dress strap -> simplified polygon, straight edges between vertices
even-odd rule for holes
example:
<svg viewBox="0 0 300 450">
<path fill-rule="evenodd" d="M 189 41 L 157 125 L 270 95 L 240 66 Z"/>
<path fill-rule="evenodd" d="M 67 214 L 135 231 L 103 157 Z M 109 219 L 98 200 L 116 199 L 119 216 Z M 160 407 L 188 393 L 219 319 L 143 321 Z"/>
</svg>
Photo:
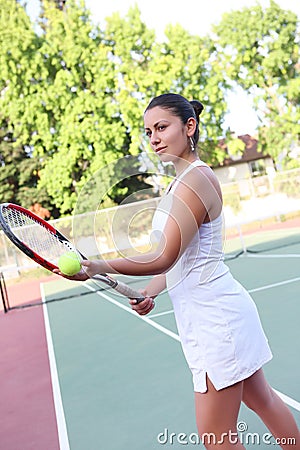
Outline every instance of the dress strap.
<svg viewBox="0 0 300 450">
<path fill-rule="evenodd" d="M 208 167 L 208 165 L 202 161 L 200 160 L 196 160 L 194 161 L 188 165 L 188 166 L 177 178 L 176 176 L 176 180 L 180 180 L 181 179 L 191 170 L 195 167 Z"/>
<path fill-rule="evenodd" d="M 208 167 L 208 165 L 204 162 L 201 160 L 196 160 L 191 163 L 188 166 L 179 176 L 174 178 L 170 184 L 168 186 L 166 190 L 166 194 L 170 192 L 172 190 L 177 187 L 180 182 L 181 179 L 191 170 L 195 167 Z"/>
</svg>

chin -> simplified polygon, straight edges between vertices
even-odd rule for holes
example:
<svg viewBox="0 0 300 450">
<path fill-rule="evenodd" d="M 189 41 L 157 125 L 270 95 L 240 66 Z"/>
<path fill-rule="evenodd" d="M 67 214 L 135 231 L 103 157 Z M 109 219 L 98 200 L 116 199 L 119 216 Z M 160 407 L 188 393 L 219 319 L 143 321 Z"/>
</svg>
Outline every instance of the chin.
<svg viewBox="0 0 300 450">
<path fill-rule="evenodd" d="M 176 156 L 168 153 L 163 153 L 163 152 L 159 154 L 159 153 L 156 154 L 159 159 L 164 162 L 174 162 L 177 158 Z"/>
</svg>

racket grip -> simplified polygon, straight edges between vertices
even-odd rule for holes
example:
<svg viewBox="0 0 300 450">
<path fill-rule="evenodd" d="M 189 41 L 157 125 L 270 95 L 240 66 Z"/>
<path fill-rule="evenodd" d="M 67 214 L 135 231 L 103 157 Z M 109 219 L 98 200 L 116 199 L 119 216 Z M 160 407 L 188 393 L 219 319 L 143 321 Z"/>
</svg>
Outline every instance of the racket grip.
<svg viewBox="0 0 300 450">
<path fill-rule="evenodd" d="M 116 291 L 125 296 L 128 298 L 134 299 L 139 303 L 145 299 L 145 297 L 139 292 L 131 288 L 127 285 L 120 281 L 119 280 L 114 288 Z"/>
</svg>

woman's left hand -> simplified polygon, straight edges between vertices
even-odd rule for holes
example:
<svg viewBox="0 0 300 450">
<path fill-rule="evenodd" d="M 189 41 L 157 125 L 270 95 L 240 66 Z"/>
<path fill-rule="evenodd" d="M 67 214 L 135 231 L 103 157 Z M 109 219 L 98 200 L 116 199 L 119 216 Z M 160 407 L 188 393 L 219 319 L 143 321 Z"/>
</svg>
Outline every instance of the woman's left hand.
<svg viewBox="0 0 300 450">
<path fill-rule="evenodd" d="M 136 303 L 136 300 L 132 299 L 131 298 L 129 303 L 130 303 L 132 307 L 132 309 L 138 313 L 140 315 L 145 315 L 149 313 L 155 306 L 155 302 L 153 298 L 148 296 L 147 295 L 146 290 L 142 291 L 141 290 L 141 294 L 145 296 L 145 299 L 139 303 Z"/>
</svg>

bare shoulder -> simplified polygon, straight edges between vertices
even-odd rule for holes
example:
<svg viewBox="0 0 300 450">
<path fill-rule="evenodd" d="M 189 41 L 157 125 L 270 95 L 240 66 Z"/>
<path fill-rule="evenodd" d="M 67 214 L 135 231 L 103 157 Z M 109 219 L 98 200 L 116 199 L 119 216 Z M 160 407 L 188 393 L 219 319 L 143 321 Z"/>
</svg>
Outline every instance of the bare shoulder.
<svg viewBox="0 0 300 450">
<path fill-rule="evenodd" d="M 219 196 L 217 197 L 221 197 L 221 189 L 220 184 L 213 170 L 208 166 L 204 165 L 202 166 L 195 166 L 182 178 L 181 182 L 178 187 L 178 193 L 179 193 L 187 189 L 191 190 L 204 196 L 206 191 L 211 196 L 213 192 Z"/>
<path fill-rule="evenodd" d="M 222 194 L 219 182 L 215 174 L 211 168 L 207 166 L 196 166 L 187 173 L 181 180 L 174 193 L 178 200 L 183 201 L 194 213 L 196 217 L 199 211 L 201 212 L 201 218 L 196 222 L 206 222 L 218 217 L 222 209 Z"/>
<path fill-rule="evenodd" d="M 208 166 L 199 166 L 201 167 L 197 167 L 197 168 L 200 173 L 200 177 L 202 178 L 204 177 L 208 184 L 212 184 L 219 194 L 220 196 L 221 194 L 221 189 L 219 181 L 214 171 Z"/>
</svg>

